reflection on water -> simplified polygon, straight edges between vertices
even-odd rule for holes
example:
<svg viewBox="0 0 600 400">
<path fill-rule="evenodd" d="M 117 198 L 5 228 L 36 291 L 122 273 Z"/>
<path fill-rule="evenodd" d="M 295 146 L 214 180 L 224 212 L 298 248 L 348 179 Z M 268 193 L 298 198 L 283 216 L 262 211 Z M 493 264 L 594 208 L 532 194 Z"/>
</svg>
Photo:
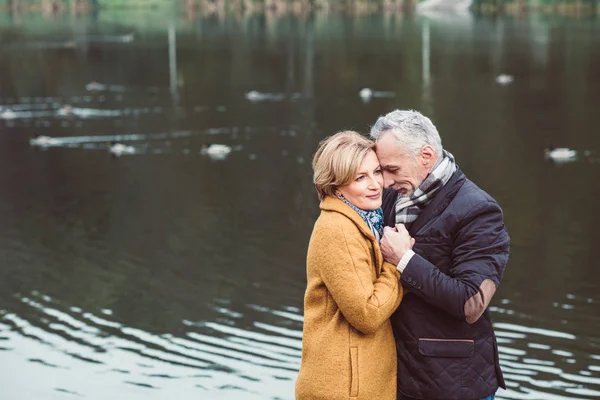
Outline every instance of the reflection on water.
<svg viewBox="0 0 600 400">
<path fill-rule="evenodd" d="M 154 23 L 137 18 L 48 20 L 0 18 L 0 355 L 0 384 L 7 399 L 62 398 L 291 399 L 300 359 L 305 250 L 318 207 L 311 180 L 310 159 L 319 140 L 335 131 L 350 128 L 365 132 L 378 115 L 394 108 L 417 108 L 432 116 L 463 170 L 502 203 L 513 246 L 509 268 L 492 308 L 508 390 L 499 392 L 501 399 L 592 399 L 600 397 L 599 281 L 594 266 L 599 256 L 597 211 L 600 139 L 596 133 L 595 106 L 600 101 L 600 40 L 598 21 L 530 15 L 522 19 L 488 19 L 469 16 L 374 14 L 348 17 L 337 13 L 278 17 L 270 13 Z M 574 148 L 582 156 L 568 163 L 551 163 L 543 157 L 547 146 Z M 132 157 L 107 157 L 114 142 L 134 148 Z M 232 150 L 224 157 L 212 157 L 206 150 L 211 143 Z"/>
<path fill-rule="evenodd" d="M 2 340 L 6 345 L 1 348 L 9 354 L 4 360 L 10 360 L 11 370 L 19 366 L 48 377 L 48 382 L 39 382 L 42 390 L 57 390 L 89 396 L 96 392 L 94 386 L 113 385 L 118 382 L 144 388 L 169 390 L 170 395 L 188 397 L 209 395 L 220 398 L 235 397 L 235 392 L 244 392 L 244 398 L 257 398 L 274 397 L 288 391 L 299 361 L 301 320 L 298 309 L 287 307 L 281 311 L 249 306 L 257 314 L 274 314 L 294 322 L 294 330 L 263 322 L 254 322 L 252 329 L 243 329 L 235 326 L 236 319 L 244 318 L 241 313 L 233 312 L 225 308 L 227 301 L 215 301 L 214 308 L 217 318 L 214 322 L 182 320 L 177 333 L 155 334 L 114 321 L 111 317 L 112 311 L 108 309 L 98 310 L 96 314 L 74 307 L 63 309 L 50 297 L 36 292 L 27 297 L 17 298 L 23 309 L 20 314 L 4 312 L 2 316 Z M 44 374 L 43 368 L 50 368 L 59 375 L 59 379 L 47 370 Z M 18 378 L 8 371 L 3 371 L 5 377 Z M 134 392 L 142 397 L 145 392 Z M 62 369 L 65 380 L 60 379 Z"/>
</svg>

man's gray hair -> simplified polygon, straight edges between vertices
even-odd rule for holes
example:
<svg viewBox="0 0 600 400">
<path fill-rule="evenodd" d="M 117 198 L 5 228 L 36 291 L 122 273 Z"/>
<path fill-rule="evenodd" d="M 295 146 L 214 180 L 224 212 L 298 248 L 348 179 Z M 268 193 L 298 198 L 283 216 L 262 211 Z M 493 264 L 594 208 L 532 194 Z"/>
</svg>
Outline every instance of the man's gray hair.
<svg viewBox="0 0 600 400">
<path fill-rule="evenodd" d="M 440 136 L 435 126 L 430 119 L 421 114 L 420 112 L 412 110 L 399 110 L 397 109 L 389 113 L 384 116 L 380 116 L 376 122 L 372 127 L 370 133 L 371 138 L 376 141 L 380 138 L 384 132 L 389 131 L 396 137 L 399 146 L 416 156 L 424 145 L 428 145 L 432 146 L 438 157 L 442 157 L 442 145 Z"/>
</svg>

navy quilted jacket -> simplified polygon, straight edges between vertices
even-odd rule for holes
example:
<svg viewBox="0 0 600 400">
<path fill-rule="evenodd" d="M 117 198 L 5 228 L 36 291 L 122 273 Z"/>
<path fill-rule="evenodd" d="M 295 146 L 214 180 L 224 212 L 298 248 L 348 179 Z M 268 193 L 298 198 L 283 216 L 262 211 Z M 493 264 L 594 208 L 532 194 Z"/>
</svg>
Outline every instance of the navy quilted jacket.
<svg viewBox="0 0 600 400">
<path fill-rule="evenodd" d="M 498 387 L 505 387 L 498 360 L 497 345 L 488 308 L 489 302 L 502 278 L 509 255 L 509 237 L 504 226 L 502 211 L 496 201 L 457 170 L 450 180 L 421 212 L 408 231 L 416 240 L 413 256 L 402 274 L 401 281 L 406 290 L 403 301 L 391 319 L 396 341 L 398 365 L 398 399 L 459 400 L 481 399 L 494 393 Z M 386 225 L 393 226 L 395 219 L 394 205 L 396 193 L 389 189 L 384 192 L 383 207 Z"/>
</svg>

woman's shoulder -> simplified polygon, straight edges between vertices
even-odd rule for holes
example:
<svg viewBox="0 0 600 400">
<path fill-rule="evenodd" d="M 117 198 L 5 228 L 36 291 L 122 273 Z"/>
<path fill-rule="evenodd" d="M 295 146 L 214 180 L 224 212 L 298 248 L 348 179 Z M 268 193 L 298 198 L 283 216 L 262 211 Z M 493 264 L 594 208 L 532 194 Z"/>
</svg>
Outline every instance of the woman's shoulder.
<svg viewBox="0 0 600 400">
<path fill-rule="evenodd" d="M 315 224 L 314 233 L 325 236 L 332 235 L 339 235 L 343 233 L 359 232 L 358 228 L 352 220 L 343 214 L 333 211 L 322 210 L 320 215 Z"/>
<path fill-rule="evenodd" d="M 341 251 L 345 252 L 350 251 L 351 253 L 356 250 L 365 251 L 365 239 L 360 230 L 351 219 L 344 215 L 336 212 L 328 211 L 323 210 L 316 222 L 310 239 L 309 248 L 309 252 L 316 254 L 321 254 L 323 253 L 333 255 Z"/>
</svg>

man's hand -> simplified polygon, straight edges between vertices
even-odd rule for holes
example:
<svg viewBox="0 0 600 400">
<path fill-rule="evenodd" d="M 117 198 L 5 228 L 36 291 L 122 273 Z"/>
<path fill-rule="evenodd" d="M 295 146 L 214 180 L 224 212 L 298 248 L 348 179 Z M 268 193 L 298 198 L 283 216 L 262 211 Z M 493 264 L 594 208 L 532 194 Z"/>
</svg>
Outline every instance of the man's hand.
<svg viewBox="0 0 600 400">
<path fill-rule="evenodd" d="M 403 255 L 414 246 L 415 239 L 411 237 L 403 224 L 396 224 L 396 228 L 385 227 L 383 233 L 383 237 L 380 243 L 380 246 L 384 259 L 388 262 L 394 265 L 398 265 Z"/>
</svg>

